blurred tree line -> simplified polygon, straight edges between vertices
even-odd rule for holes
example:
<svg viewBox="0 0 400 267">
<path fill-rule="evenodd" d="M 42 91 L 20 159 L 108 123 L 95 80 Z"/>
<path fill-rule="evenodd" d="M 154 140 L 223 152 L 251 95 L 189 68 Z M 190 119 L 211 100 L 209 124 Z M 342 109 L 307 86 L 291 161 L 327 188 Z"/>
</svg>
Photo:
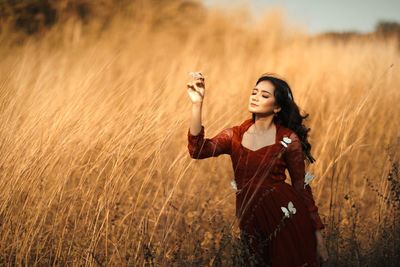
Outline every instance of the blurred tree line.
<svg viewBox="0 0 400 267">
<path fill-rule="evenodd" d="M 194 24 L 201 21 L 205 14 L 205 8 L 200 0 L 97 0 L 0 0 L 0 33 L 4 27 L 8 27 L 11 31 L 22 32 L 29 35 L 44 31 L 57 23 L 61 23 L 72 18 L 77 19 L 85 24 L 93 20 L 97 20 L 106 24 L 117 14 L 125 13 L 135 20 L 135 15 L 139 20 L 143 12 L 144 13 L 149 12 L 149 9 L 153 9 L 155 14 L 153 23 L 157 25 L 167 21 L 179 20 L 178 16 L 181 16 L 181 21 L 185 20 Z M 370 34 L 385 38 L 394 36 L 400 39 L 400 23 L 391 21 L 380 21 L 376 24 L 375 31 Z M 327 32 L 320 35 L 344 40 L 354 37 L 361 37 L 365 35 L 355 31 L 347 32 Z M 167 12 L 173 4 L 176 7 L 175 12 Z M 147 11 L 144 12 L 144 5 Z"/>
<path fill-rule="evenodd" d="M 381 20 L 376 24 L 375 31 L 377 34 L 385 37 L 390 36 L 397 36 L 400 40 L 400 23 L 392 21 L 387 21 Z"/>
<path fill-rule="evenodd" d="M 57 23 L 61 23 L 72 18 L 77 19 L 85 24 L 93 20 L 98 20 L 107 23 L 117 14 L 126 14 L 131 18 L 136 16 L 139 18 L 144 11 L 149 12 L 149 9 L 153 9 L 159 18 L 154 23 L 160 23 L 160 17 L 168 17 L 167 10 L 171 10 L 171 6 L 176 7 L 177 11 L 174 15 L 189 15 L 193 23 L 204 14 L 204 7 L 200 1 L 192 0 L 0 0 L 0 33 L 3 27 L 9 27 L 12 31 L 23 32 L 29 35 L 44 31 Z"/>
<path fill-rule="evenodd" d="M 366 33 L 362 33 L 355 31 L 330 31 L 318 34 L 316 37 L 321 39 L 327 38 L 335 41 L 336 42 L 348 41 L 357 39 L 359 40 L 363 40 L 371 37 L 381 39 L 386 39 L 393 38 L 398 40 L 399 48 L 400 50 L 400 23 L 394 21 L 390 21 L 380 20 L 375 25 L 374 31 Z"/>
</svg>

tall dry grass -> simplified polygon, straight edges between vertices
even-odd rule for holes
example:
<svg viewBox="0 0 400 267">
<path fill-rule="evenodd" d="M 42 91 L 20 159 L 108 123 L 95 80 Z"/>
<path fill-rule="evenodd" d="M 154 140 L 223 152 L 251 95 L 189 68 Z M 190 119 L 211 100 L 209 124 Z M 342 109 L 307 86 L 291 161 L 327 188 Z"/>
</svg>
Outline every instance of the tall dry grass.
<svg viewBox="0 0 400 267">
<path fill-rule="evenodd" d="M 252 115 L 246 110 L 250 90 L 261 73 L 272 71 L 286 78 L 292 88 L 295 100 L 304 111 L 310 114 L 307 124 L 311 129 L 312 153 L 318 161 L 307 169 L 317 176 L 312 186 L 316 201 L 327 228 L 325 233 L 331 259 L 330 266 L 395 266 L 399 259 L 399 187 L 399 104 L 400 98 L 399 45 L 395 39 L 380 40 L 372 37 L 338 42 L 331 39 L 314 37 L 286 22 L 280 12 L 272 12 L 256 23 L 243 11 L 204 10 L 201 14 L 183 13 L 172 4 L 159 14 L 153 6 L 145 6 L 142 19 L 129 17 L 130 8 L 114 15 L 105 26 L 96 22 L 85 24 L 73 17 L 37 36 L 25 38 L 15 44 L 17 32 L 3 31 L 0 37 L 1 144 L 0 217 L 0 265 L 122 265 L 135 266 L 148 265 L 173 266 L 188 265 L 239 266 L 243 264 L 242 250 L 238 249 L 237 226 L 234 220 L 235 195 L 228 184 L 234 173 L 228 156 L 196 161 L 188 156 L 186 136 L 191 108 L 185 85 L 189 78 L 188 71 L 202 70 L 206 77 L 207 90 L 203 118 L 207 137 L 211 137 L 224 127 L 238 124 Z"/>
</svg>

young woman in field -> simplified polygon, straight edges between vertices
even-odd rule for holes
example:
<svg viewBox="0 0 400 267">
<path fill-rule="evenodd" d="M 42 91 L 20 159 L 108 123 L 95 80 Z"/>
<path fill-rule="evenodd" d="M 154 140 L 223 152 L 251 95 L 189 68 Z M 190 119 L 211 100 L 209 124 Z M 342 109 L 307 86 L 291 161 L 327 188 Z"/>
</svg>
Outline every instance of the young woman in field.
<svg viewBox="0 0 400 267">
<path fill-rule="evenodd" d="M 205 138 L 205 134 L 201 119 L 205 88 L 204 77 L 200 74 L 196 80 L 187 84 L 187 91 L 192 102 L 192 113 L 190 127 L 187 132 L 188 140 L 188 149 L 191 157 L 195 159 L 202 159 L 226 154 L 230 155 L 235 176 L 236 196 L 236 216 L 238 220 L 242 239 L 247 241 L 252 252 L 258 262 L 259 266 L 294 267 L 301 266 L 317 266 L 328 259 L 328 255 L 321 231 L 325 228 L 318 213 L 318 209 L 315 204 L 310 186 L 305 181 L 305 159 L 312 164 L 315 160 L 310 153 L 311 146 L 307 140 L 309 129 L 302 125 L 302 120 L 309 115 L 301 116 L 288 84 L 283 80 L 273 75 L 264 74 L 257 81 L 255 87 L 251 89 L 248 108 L 253 117 L 238 125 L 224 129 L 212 138 Z M 291 185 L 285 182 L 286 177 L 285 172 L 286 167 L 290 175 Z"/>
</svg>

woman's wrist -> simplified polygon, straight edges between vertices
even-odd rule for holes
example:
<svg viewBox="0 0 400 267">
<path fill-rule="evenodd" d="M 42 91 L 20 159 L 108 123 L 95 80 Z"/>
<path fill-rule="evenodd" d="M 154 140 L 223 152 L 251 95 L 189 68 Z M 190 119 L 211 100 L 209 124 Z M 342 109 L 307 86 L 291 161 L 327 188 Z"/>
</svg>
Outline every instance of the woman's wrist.
<svg viewBox="0 0 400 267">
<path fill-rule="evenodd" d="M 201 108 L 203 103 L 202 101 L 200 102 L 192 103 L 192 106 L 196 108 Z"/>
</svg>

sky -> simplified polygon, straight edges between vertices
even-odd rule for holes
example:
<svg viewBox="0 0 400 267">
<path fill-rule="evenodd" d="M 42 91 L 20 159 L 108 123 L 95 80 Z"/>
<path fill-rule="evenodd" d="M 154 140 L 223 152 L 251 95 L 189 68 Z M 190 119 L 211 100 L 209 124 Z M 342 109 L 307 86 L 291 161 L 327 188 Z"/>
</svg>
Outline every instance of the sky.
<svg viewBox="0 0 400 267">
<path fill-rule="evenodd" d="M 290 24 L 303 24 L 310 34 L 315 34 L 327 31 L 357 31 L 361 33 L 365 33 L 373 31 L 378 20 L 385 20 L 394 21 L 400 23 L 400 0 L 311 0 L 217 0 L 203 0 L 202 2 L 207 6 L 221 6 L 229 8 L 231 6 L 240 4 L 244 5 L 248 4 L 256 19 L 266 11 L 269 7 L 280 7 L 286 12 L 285 17 Z"/>
</svg>

